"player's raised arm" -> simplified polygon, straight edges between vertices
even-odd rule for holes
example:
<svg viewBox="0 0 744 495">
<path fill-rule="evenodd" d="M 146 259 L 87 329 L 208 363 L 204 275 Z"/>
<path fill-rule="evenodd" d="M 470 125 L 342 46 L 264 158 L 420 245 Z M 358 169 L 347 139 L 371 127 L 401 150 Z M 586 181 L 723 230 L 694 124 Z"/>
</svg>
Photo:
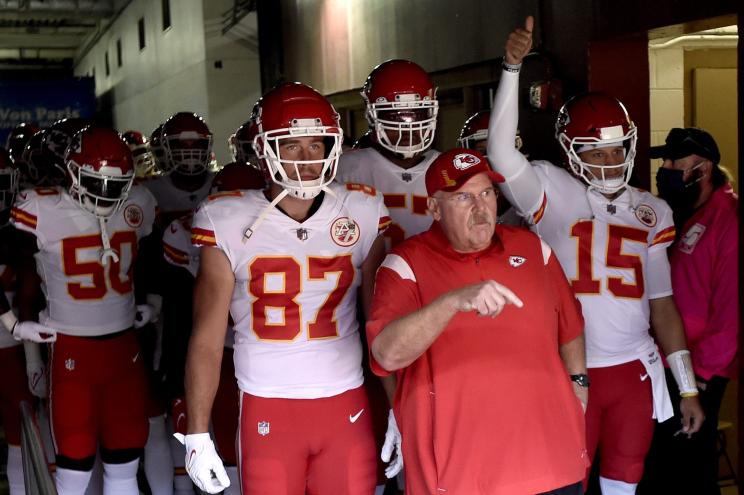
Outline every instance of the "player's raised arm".
<svg viewBox="0 0 744 495">
<path fill-rule="evenodd" d="M 532 211 L 542 199 L 543 191 L 538 179 L 527 160 L 514 146 L 518 123 L 518 105 L 519 71 L 523 60 L 531 48 L 534 19 L 530 16 L 526 19 L 524 27 L 517 28 L 510 34 L 505 47 L 505 60 L 489 123 L 487 155 L 492 168 L 503 175 L 506 182 L 499 187 L 508 200 L 522 214 Z"/>
</svg>

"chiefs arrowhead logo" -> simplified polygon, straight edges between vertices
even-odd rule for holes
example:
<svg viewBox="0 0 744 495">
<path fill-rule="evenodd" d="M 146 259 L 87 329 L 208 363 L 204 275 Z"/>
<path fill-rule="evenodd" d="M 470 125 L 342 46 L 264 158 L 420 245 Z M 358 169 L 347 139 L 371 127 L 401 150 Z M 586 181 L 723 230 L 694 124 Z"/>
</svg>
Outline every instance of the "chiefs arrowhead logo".
<svg viewBox="0 0 744 495">
<path fill-rule="evenodd" d="M 472 154 L 468 153 L 462 153 L 455 156 L 453 160 L 453 164 L 456 169 L 461 170 L 465 170 L 473 166 L 477 165 L 482 162 L 479 158 Z"/>
<path fill-rule="evenodd" d="M 510 256 L 509 259 L 509 264 L 513 267 L 519 267 L 525 263 L 526 259 L 526 258 L 519 256 Z"/>
</svg>

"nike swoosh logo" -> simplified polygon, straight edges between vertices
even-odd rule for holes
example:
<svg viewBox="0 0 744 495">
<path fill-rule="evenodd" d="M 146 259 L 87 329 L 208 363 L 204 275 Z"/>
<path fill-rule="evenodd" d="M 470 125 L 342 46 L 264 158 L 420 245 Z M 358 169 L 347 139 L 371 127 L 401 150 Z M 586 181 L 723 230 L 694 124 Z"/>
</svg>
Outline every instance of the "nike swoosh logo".
<svg viewBox="0 0 744 495">
<path fill-rule="evenodd" d="M 640 379 L 641 381 L 645 381 L 646 378 L 648 378 L 648 374 L 643 374 L 645 375 L 640 375 Z"/>
<path fill-rule="evenodd" d="M 364 411 L 364 409 L 361 409 L 359 412 L 352 416 L 353 415 L 349 415 L 349 420 L 351 424 L 355 423 L 362 414 Z"/>
</svg>

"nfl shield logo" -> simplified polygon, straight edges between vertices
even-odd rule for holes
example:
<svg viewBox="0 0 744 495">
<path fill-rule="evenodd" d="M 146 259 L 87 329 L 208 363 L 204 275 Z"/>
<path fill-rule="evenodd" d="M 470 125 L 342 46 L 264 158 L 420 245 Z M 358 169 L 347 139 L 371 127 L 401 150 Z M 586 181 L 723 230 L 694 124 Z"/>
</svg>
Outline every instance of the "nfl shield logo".
<svg viewBox="0 0 744 495">
<path fill-rule="evenodd" d="M 257 429 L 258 433 L 262 436 L 267 436 L 270 432 L 270 423 L 265 421 L 259 421 L 257 425 Z"/>
<path fill-rule="evenodd" d="M 69 358 L 65 360 L 65 368 L 70 371 L 74 370 L 75 366 L 75 362 L 73 359 Z"/>
</svg>

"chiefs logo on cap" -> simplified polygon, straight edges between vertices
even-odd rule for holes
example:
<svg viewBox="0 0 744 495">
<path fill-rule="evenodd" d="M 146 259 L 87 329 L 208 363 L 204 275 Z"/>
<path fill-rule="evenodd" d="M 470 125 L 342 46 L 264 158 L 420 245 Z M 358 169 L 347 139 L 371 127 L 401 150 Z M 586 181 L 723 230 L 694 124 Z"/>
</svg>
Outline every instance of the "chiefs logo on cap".
<svg viewBox="0 0 744 495">
<path fill-rule="evenodd" d="M 334 242 L 338 245 L 344 247 L 348 247 L 353 245 L 359 240 L 360 234 L 359 225 L 347 217 L 340 217 L 333 222 L 330 229 L 330 234 Z"/>
<path fill-rule="evenodd" d="M 456 169 L 461 170 L 465 170 L 482 162 L 480 159 L 474 155 L 469 153 L 462 153 L 455 156 L 453 160 L 453 164 Z"/>
</svg>

